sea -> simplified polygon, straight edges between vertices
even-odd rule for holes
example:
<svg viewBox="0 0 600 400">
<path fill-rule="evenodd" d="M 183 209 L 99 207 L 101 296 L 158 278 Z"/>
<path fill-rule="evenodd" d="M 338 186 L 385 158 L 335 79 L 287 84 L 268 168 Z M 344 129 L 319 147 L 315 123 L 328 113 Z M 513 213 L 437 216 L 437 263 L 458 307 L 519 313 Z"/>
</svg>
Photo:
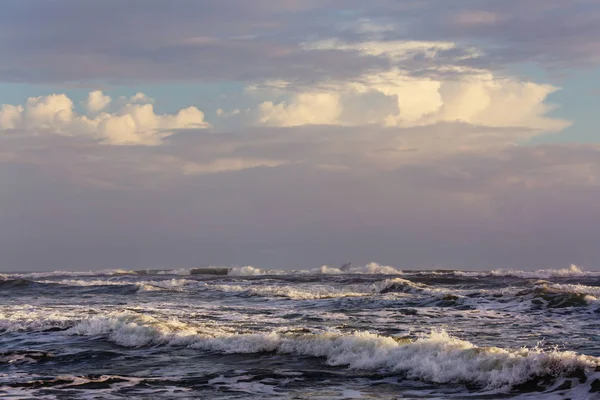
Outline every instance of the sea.
<svg viewBox="0 0 600 400">
<path fill-rule="evenodd" d="M 250 267 L 131 271 L 6 273 L 0 276 L 0 398 L 5 399 L 569 399 L 600 399 L 600 274 L 573 266 L 559 270 L 474 272 L 453 270 L 418 271 L 373 264 L 357 267 L 323 267 L 306 271 L 268 270 Z"/>
</svg>

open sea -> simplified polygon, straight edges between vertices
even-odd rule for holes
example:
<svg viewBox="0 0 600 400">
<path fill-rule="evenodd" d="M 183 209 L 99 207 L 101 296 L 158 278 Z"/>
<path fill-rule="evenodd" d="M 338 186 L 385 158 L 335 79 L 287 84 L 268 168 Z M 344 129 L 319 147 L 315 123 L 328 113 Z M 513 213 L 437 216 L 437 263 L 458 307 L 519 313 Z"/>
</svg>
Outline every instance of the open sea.
<svg viewBox="0 0 600 400">
<path fill-rule="evenodd" d="M 251 267 L 178 270 L 27 273 L 7 273 L 0 276 L 0 399 L 513 399 L 600 399 L 600 272 L 585 272 L 574 266 L 565 270 L 468 272 L 458 271 L 402 271 L 375 264 L 344 270 L 328 267 L 310 271 L 266 271 Z"/>
</svg>

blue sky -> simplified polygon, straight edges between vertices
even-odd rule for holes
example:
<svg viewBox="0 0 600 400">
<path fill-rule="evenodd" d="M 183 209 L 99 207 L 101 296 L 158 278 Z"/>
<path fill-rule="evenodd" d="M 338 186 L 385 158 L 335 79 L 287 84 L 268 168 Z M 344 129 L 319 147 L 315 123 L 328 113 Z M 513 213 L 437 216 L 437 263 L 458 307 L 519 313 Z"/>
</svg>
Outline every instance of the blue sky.
<svg viewBox="0 0 600 400">
<path fill-rule="evenodd" d="M 71 1 L 44 2 L 11 0 L 1 3 L 0 24 L 0 168 L 0 249 L 5 256 L 4 270 L 184 267 L 208 264 L 306 268 L 352 259 L 357 263 L 380 262 L 403 268 L 438 266 L 465 269 L 566 267 L 571 262 L 598 269 L 600 252 L 592 239 L 600 233 L 600 149 L 597 132 L 600 85 L 600 5 L 594 0 L 465 1 L 411 0 L 246 1 Z"/>
</svg>

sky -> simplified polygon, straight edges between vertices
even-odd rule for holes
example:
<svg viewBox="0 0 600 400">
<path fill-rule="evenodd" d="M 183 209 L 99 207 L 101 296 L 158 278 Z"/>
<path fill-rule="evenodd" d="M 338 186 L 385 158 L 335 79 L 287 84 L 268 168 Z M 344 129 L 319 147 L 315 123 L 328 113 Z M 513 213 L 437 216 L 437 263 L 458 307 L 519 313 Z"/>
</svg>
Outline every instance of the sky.
<svg viewBox="0 0 600 400">
<path fill-rule="evenodd" d="M 173 268 L 249 265 L 265 268 L 310 268 L 350 261 L 360 265 L 372 261 L 401 268 L 522 269 L 563 268 L 575 263 L 589 270 L 600 270 L 600 151 L 598 126 L 600 107 L 600 3 L 596 0 L 296 0 L 53 0 L 4 0 L 0 10 L 0 271 Z"/>
</svg>

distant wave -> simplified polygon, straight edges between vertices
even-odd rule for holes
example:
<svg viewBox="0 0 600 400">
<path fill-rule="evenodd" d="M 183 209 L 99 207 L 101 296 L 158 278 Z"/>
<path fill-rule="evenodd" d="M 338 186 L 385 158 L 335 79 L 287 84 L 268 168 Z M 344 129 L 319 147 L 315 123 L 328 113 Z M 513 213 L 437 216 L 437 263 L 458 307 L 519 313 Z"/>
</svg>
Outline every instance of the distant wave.
<svg viewBox="0 0 600 400">
<path fill-rule="evenodd" d="M 586 271 L 576 265 L 572 265 L 568 268 L 560 269 L 546 269 L 530 271 L 516 270 L 508 270 L 500 269 L 489 271 L 474 272 L 468 271 L 452 271 L 451 274 L 462 276 L 503 277 L 513 277 L 529 279 L 539 279 L 562 278 L 577 277 L 596 276 L 600 277 L 600 271 Z"/>
<path fill-rule="evenodd" d="M 266 270 L 250 266 L 230 268 L 228 275 L 233 276 L 246 276 L 269 275 L 300 274 L 325 274 L 330 275 L 353 274 L 371 274 L 398 275 L 404 273 L 394 267 L 381 265 L 374 262 L 373 262 L 361 267 L 350 266 L 349 269 L 345 270 L 338 268 L 325 265 L 315 269 L 307 270 Z"/>
</svg>

